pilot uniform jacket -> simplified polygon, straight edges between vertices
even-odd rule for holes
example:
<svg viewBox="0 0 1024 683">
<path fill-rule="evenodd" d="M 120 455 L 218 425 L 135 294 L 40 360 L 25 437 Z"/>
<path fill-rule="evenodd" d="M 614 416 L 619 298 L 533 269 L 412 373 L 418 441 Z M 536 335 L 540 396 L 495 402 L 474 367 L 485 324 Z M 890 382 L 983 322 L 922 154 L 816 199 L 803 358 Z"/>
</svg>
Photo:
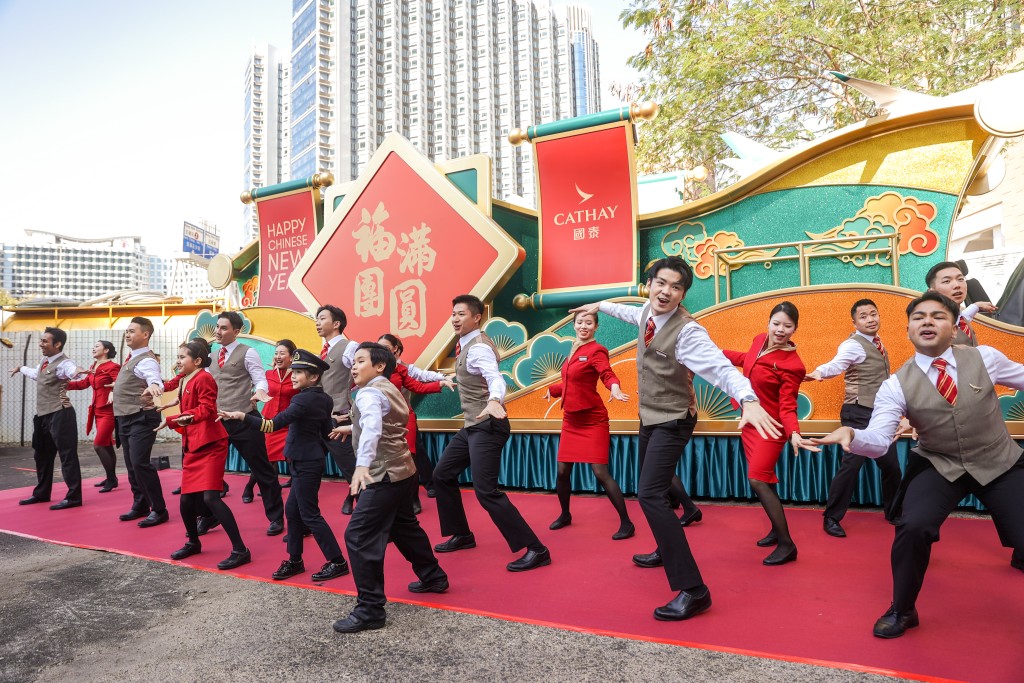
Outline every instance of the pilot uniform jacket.
<svg viewBox="0 0 1024 683">
<path fill-rule="evenodd" d="M 293 397 L 288 407 L 270 419 L 263 419 L 250 413 L 245 416 L 246 423 L 259 427 L 264 434 L 288 427 L 288 433 L 284 448 L 285 459 L 300 461 L 321 460 L 325 458 L 329 434 L 333 426 L 331 415 L 335 400 L 320 386 L 313 386 L 303 389 Z"/>
</svg>

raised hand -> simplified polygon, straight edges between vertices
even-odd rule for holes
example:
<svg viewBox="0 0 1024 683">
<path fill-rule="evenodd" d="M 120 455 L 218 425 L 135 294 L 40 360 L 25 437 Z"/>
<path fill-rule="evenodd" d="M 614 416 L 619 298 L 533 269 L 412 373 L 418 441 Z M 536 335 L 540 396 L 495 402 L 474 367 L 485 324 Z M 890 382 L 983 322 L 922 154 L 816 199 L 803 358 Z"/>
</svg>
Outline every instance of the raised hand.
<svg viewBox="0 0 1024 683">
<path fill-rule="evenodd" d="M 802 382 L 817 381 L 822 381 L 821 373 L 817 369 L 813 372 L 808 374 L 803 378 Z"/>
<path fill-rule="evenodd" d="M 453 391 L 456 389 L 456 385 L 454 381 L 447 379 L 439 381 L 439 383 L 442 388 L 446 388 Z"/>
<path fill-rule="evenodd" d="M 782 424 L 773 418 L 761 407 L 760 403 L 752 401 L 742 402 L 742 417 L 738 425 L 740 429 L 748 424 L 754 427 L 763 438 L 770 439 L 778 439 L 781 435 Z"/>
<path fill-rule="evenodd" d="M 588 314 L 595 315 L 599 312 L 600 302 L 596 302 L 589 304 L 583 305 L 575 308 L 569 309 L 568 313 L 576 315 L 575 314 L 582 312 Z"/>
<path fill-rule="evenodd" d="M 480 414 L 476 416 L 476 419 L 483 419 L 487 417 L 493 417 L 497 419 L 503 419 L 507 417 L 507 413 L 501 403 L 495 400 L 488 402 Z"/>
<path fill-rule="evenodd" d="M 829 434 L 822 437 L 802 440 L 802 447 L 813 452 L 821 452 L 820 446 L 836 444 L 840 445 L 844 451 L 848 452 L 854 436 L 854 432 L 852 428 L 843 426 L 837 429 Z"/>
<path fill-rule="evenodd" d="M 622 391 L 619 385 L 615 384 L 610 388 L 611 395 L 608 401 L 616 400 L 626 402 L 630 399 L 630 396 Z"/>
<path fill-rule="evenodd" d="M 219 410 L 217 420 L 238 420 L 240 421 L 245 419 L 245 413 L 238 411 L 229 411 Z"/>
<path fill-rule="evenodd" d="M 262 389 L 259 389 L 255 391 L 253 398 L 260 402 L 270 402 L 271 398 L 267 391 Z"/>
<path fill-rule="evenodd" d="M 983 301 L 981 302 L 974 302 L 978 307 L 980 311 L 987 312 L 995 312 L 999 308 L 991 303 L 992 302 Z"/>
</svg>

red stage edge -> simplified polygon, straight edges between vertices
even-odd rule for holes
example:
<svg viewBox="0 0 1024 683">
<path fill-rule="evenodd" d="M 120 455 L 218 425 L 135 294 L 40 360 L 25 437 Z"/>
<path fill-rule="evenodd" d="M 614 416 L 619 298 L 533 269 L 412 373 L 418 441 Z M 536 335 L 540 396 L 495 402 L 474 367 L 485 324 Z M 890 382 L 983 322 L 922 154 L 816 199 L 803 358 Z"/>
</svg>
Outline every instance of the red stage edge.
<svg viewBox="0 0 1024 683">
<path fill-rule="evenodd" d="M 458 608 L 452 606 L 388 596 L 388 601 L 392 602 L 497 619 L 511 622 L 600 636 L 663 644 L 814 666 L 934 683 L 970 683 L 965 681 L 870 667 L 851 663 L 783 655 L 745 649 L 711 645 L 681 640 L 643 636 L 601 629 L 591 629 L 553 622 L 517 617 L 471 608 Z M 63 546 L 110 553 L 173 565 L 222 576 L 232 576 L 237 578 L 355 597 L 355 592 L 326 586 L 312 586 L 284 581 L 277 581 L 264 577 L 193 566 L 184 562 L 95 546 L 76 544 L 48 539 L 9 530 L 0 530 L 4 533 L 19 537 Z"/>
</svg>

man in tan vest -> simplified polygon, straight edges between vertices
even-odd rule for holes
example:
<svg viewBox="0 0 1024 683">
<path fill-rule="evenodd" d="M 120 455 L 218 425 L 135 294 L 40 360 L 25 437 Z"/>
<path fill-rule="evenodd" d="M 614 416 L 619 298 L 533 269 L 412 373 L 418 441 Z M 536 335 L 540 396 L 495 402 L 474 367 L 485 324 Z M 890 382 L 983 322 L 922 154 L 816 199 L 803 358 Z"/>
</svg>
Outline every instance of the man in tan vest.
<svg viewBox="0 0 1024 683">
<path fill-rule="evenodd" d="M 447 445 L 434 471 L 434 478 L 441 534 L 450 538 L 434 547 L 436 552 L 452 552 L 476 547 L 475 537 L 469 528 L 458 480 L 459 475 L 469 466 L 471 470 L 474 491 L 481 506 L 485 509 L 513 552 L 526 548 L 526 554 L 505 566 L 510 571 L 518 573 L 551 564 L 550 554 L 506 494 L 497 488 L 502 450 L 510 435 L 510 425 L 503 404 L 507 385 L 499 370 L 497 350 L 490 338 L 480 330 L 484 307 L 480 298 L 465 294 L 454 297 L 451 323 L 458 337 L 456 348 L 456 378 L 465 425 Z"/>
<path fill-rule="evenodd" d="M 390 540 L 411 565 L 418 579 L 407 587 L 413 593 L 442 593 L 448 589 L 448 578 L 431 550 L 429 539 L 419 524 L 413 509 L 413 498 L 418 485 L 415 466 L 406 439 L 409 408 L 405 398 L 389 379 L 395 369 L 396 359 L 390 351 L 376 343 L 366 342 L 359 345 L 353 358 L 352 377 L 358 389 L 352 407 L 351 433 L 357 459 L 351 481 L 352 492 L 360 495 L 359 503 L 346 529 L 345 538 L 357 592 L 357 603 L 349 616 L 336 622 L 332 627 L 341 634 L 381 628 L 385 625 L 384 552 Z"/>
<path fill-rule="evenodd" d="M 741 403 L 742 416 L 739 428 L 751 423 L 764 437 L 779 438 L 781 425 L 767 414 L 760 405 L 750 383 L 729 361 L 682 305 L 693 278 L 689 265 L 680 257 L 668 257 L 655 262 L 648 271 L 649 302 L 642 307 L 600 302 L 574 309 L 569 312 L 604 313 L 639 327 L 637 366 L 640 409 L 639 454 L 641 468 L 637 497 L 659 547 L 653 553 L 634 556 L 634 563 L 647 567 L 663 565 L 671 588 L 679 593 L 669 603 L 654 610 L 655 619 L 676 621 L 690 618 L 710 609 L 711 598 L 688 544 L 683 526 L 673 512 L 670 503 L 670 492 L 677 465 L 696 425 L 697 413 L 692 383 L 694 372 Z"/>
<path fill-rule="evenodd" d="M 813 380 L 820 381 L 845 373 L 845 395 L 840 417 L 841 425 L 864 429 L 869 423 L 876 393 L 884 380 L 891 374 L 888 351 L 879 336 L 880 318 L 876 303 L 869 299 L 860 299 L 853 304 L 851 311 L 855 332 L 840 344 L 836 356 L 807 375 L 804 381 Z M 847 512 L 865 457 L 846 452 L 831 483 L 826 506 L 823 515 L 823 530 L 831 536 L 842 538 L 848 535 L 840 523 Z M 884 455 L 874 460 L 881 472 L 882 505 L 887 515 L 901 483 L 902 475 L 894 441 Z"/>
<path fill-rule="evenodd" d="M 347 325 L 347 316 L 341 308 L 330 304 L 319 306 L 316 315 L 316 323 L 317 333 L 323 340 L 320 356 L 329 366 L 322 379 L 323 390 L 334 400 L 332 415 L 336 425 L 351 425 L 349 417 L 352 385 L 351 369 L 357 344 L 343 336 Z M 328 443 L 328 450 L 346 480 L 350 480 L 355 466 L 355 457 L 351 440 L 332 439 Z M 355 497 L 351 489 L 343 502 L 341 512 L 344 516 L 352 514 Z"/>
<path fill-rule="evenodd" d="M 59 453 L 63 480 L 68 490 L 63 499 L 49 508 L 55 510 L 82 506 L 81 473 L 77 450 L 78 434 L 76 413 L 67 396 L 67 384 L 77 375 L 77 364 L 63 353 L 68 334 L 59 328 L 46 327 L 40 338 L 39 347 L 44 359 L 37 368 L 19 367 L 11 370 L 11 376 L 20 373 L 36 382 L 36 412 L 33 422 L 32 444 L 38 482 L 30 497 L 19 501 L 20 505 L 48 502 L 51 498 L 55 458 Z"/>
<path fill-rule="evenodd" d="M 990 511 L 1003 546 L 1014 548 L 1010 565 L 1024 572 L 1024 460 L 1021 449 L 1008 434 L 994 387 L 995 383 L 1019 390 L 1024 389 L 1024 365 L 1011 361 L 994 347 L 951 346 L 959 310 L 958 304 L 932 290 L 913 300 L 907 308 L 909 337 L 917 353 L 894 375 L 884 381 L 875 398 L 871 421 L 866 429 L 841 428 L 822 438 L 805 440 L 803 445 L 814 451 L 821 444 L 839 444 L 846 450 L 873 458 L 885 454 L 904 414 L 918 434 L 918 445 L 913 449 L 893 512 L 898 524 L 891 554 L 893 578 L 893 601 L 889 610 L 874 624 L 874 636 L 894 639 L 920 624 L 916 604 L 929 561 L 932 544 L 938 539 L 942 523 L 968 493 L 974 493 Z"/>
<path fill-rule="evenodd" d="M 965 274 L 956 262 L 941 262 L 930 268 L 925 277 L 927 288 L 945 296 L 957 304 L 959 313 L 955 323 L 953 343 L 957 345 L 978 346 L 978 341 L 971 323 L 979 312 L 993 312 L 998 308 L 989 302 L 976 302 L 960 310 L 968 295 L 968 291 Z"/>
</svg>

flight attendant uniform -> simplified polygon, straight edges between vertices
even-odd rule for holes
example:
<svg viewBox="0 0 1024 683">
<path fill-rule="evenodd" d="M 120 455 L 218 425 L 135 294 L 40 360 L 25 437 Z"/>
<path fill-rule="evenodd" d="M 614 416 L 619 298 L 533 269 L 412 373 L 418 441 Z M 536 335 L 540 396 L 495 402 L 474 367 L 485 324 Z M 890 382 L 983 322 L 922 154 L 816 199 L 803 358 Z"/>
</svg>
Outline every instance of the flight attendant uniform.
<svg viewBox="0 0 1024 683">
<path fill-rule="evenodd" d="M 610 390 L 613 385 L 622 383 L 611 368 L 607 348 L 595 341 L 591 341 L 577 347 L 563 365 L 561 372 L 562 381 L 551 386 L 549 391 L 552 397 L 562 399 L 563 423 L 557 460 L 561 462 L 608 464 L 609 459 L 610 437 L 608 412 L 604 401 L 596 389 L 598 379 Z"/>
<path fill-rule="evenodd" d="M 217 421 L 217 383 L 210 373 L 200 370 L 184 380 L 181 387 L 180 406 L 181 414 L 193 415 L 193 421 L 187 425 L 178 425 L 177 420 L 179 415 L 167 417 L 167 425 L 182 433 L 183 449 L 181 493 L 186 494 L 222 490 L 223 478 L 228 451 L 228 434 L 221 421 Z"/>
</svg>

